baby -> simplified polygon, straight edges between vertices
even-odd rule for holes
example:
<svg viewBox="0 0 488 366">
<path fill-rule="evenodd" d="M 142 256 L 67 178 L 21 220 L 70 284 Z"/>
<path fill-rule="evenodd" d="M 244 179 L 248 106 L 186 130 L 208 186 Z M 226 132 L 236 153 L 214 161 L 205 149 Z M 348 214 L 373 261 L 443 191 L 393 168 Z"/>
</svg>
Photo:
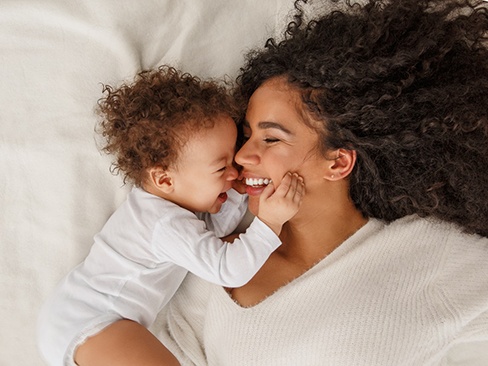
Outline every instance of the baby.
<svg viewBox="0 0 488 366">
<path fill-rule="evenodd" d="M 113 169 L 134 185 L 125 202 L 117 209 L 94 239 L 94 243 L 87 258 L 64 278 L 44 306 L 39 319 L 39 340 L 41 351 L 50 365 L 74 365 L 74 354 L 82 343 L 122 319 L 128 319 L 147 327 L 153 323 L 158 313 L 174 294 L 189 271 L 209 281 L 225 287 L 240 287 L 250 280 L 270 255 L 281 243 L 278 237 L 283 224 L 297 213 L 304 189 L 302 178 L 288 172 L 276 190 L 272 182 L 262 182 L 268 185 L 260 199 L 259 213 L 246 232 L 231 243 L 219 239 L 232 233 L 246 212 L 247 197 L 230 188 L 238 175 L 233 160 L 236 146 L 237 128 L 233 118 L 237 115 L 236 107 L 224 87 L 213 81 L 203 81 L 164 65 L 157 70 L 140 72 L 133 83 L 116 89 L 106 85 L 104 92 L 108 95 L 99 102 L 101 118 L 99 129 L 106 142 L 102 150 L 115 156 Z"/>
</svg>

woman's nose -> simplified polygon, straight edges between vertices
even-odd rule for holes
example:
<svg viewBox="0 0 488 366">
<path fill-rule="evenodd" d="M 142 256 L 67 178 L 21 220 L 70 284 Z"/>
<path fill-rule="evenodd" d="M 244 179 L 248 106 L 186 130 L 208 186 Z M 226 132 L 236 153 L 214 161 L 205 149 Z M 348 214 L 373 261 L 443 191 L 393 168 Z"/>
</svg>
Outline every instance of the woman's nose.
<svg viewBox="0 0 488 366">
<path fill-rule="evenodd" d="M 240 165 L 244 166 L 245 165 L 254 163 L 255 165 L 255 152 L 253 153 L 251 145 L 248 140 L 247 142 L 242 145 L 242 146 L 237 152 L 234 158 L 235 162 Z M 254 155 L 254 160 L 253 158 Z"/>
</svg>

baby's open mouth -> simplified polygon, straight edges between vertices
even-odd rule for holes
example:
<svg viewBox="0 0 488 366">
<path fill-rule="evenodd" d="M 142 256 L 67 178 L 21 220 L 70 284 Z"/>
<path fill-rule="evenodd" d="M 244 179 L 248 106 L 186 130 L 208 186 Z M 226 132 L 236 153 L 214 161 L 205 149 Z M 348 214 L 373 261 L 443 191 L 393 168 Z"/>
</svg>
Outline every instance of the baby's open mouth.
<svg viewBox="0 0 488 366">
<path fill-rule="evenodd" d="M 219 193 L 218 200 L 223 203 L 224 202 L 227 200 L 228 196 L 226 192 L 224 192 L 220 194 Z"/>
<path fill-rule="evenodd" d="M 254 187 L 263 186 L 267 186 L 270 182 L 271 184 L 272 180 L 268 178 L 247 178 L 245 179 L 246 185 Z"/>
</svg>

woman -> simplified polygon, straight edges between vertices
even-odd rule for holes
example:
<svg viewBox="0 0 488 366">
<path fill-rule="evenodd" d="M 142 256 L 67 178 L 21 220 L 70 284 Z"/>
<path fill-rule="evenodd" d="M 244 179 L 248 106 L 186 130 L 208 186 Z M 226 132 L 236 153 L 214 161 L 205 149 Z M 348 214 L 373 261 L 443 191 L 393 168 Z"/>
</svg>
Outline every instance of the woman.
<svg viewBox="0 0 488 366">
<path fill-rule="evenodd" d="M 308 23 L 299 1 L 295 18 L 289 25 L 283 42 L 268 41 L 265 49 L 251 53 L 239 77 L 237 97 L 248 106 L 243 127 L 245 142 L 234 160 L 240 164 L 250 198 L 250 210 L 255 214 L 259 211 L 260 177 L 279 181 L 286 171 L 295 171 L 305 178 L 306 193 L 298 214 L 284 226 L 281 237 L 283 243 L 251 281 L 243 287 L 227 291 L 189 276 L 166 311 L 161 339 L 173 350 L 182 364 L 239 365 L 436 365 L 446 363 L 450 348 L 461 342 L 488 341 L 488 124 L 488 20 L 486 3 L 475 1 L 418 0 L 370 1 L 362 5 L 337 4 L 337 9 Z"/>
</svg>

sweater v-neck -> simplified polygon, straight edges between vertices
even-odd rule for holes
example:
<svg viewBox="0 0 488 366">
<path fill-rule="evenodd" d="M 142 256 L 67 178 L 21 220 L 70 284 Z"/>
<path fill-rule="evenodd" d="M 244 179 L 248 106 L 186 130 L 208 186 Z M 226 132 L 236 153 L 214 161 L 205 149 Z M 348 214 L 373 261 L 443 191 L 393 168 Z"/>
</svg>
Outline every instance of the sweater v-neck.
<svg viewBox="0 0 488 366">
<path fill-rule="evenodd" d="M 314 275 L 317 271 L 321 271 L 332 264 L 343 256 L 352 251 L 359 246 L 369 237 L 376 234 L 383 229 L 386 223 L 371 217 L 365 225 L 364 225 L 329 254 L 303 273 L 289 282 L 278 288 L 260 301 L 250 306 L 243 306 L 238 302 L 228 293 L 224 287 L 217 286 L 216 292 L 223 304 L 227 304 L 230 308 L 239 311 L 249 311 L 262 307 L 273 306 L 277 297 L 280 299 L 290 293 L 291 288 L 301 285 L 309 277 Z"/>
</svg>

